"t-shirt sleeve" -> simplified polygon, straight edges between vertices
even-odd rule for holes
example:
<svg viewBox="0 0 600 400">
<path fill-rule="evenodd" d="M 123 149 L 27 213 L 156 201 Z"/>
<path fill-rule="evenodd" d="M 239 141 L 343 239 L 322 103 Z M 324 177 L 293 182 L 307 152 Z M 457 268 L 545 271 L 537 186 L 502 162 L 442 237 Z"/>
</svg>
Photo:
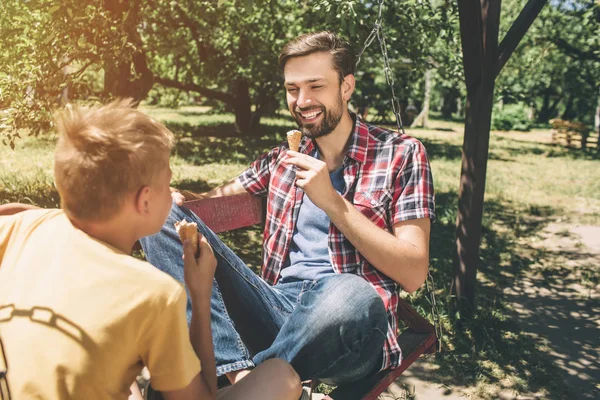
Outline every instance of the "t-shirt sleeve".
<svg viewBox="0 0 600 400">
<path fill-rule="evenodd" d="M 183 287 L 179 286 L 177 292 L 170 298 L 165 307 L 152 322 L 142 338 L 142 360 L 145 366 L 149 369 L 153 388 L 160 391 L 184 389 L 200 371 L 201 363 L 193 349 L 189 336 L 189 330 L 185 312 L 187 297 Z"/>
<path fill-rule="evenodd" d="M 424 146 L 419 142 L 416 143 L 406 148 L 402 157 L 402 165 L 398 174 L 394 182 L 391 216 L 392 225 L 406 220 L 422 218 L 429 218 L 433 222 L 435 219 L 435 211 L 434 190 L 433 181 L 430 164 Z"/>
<path fill-rule="evenodd" d="M 22 213 L 8 216 L 0 216 L 0 265 L 3 259 L 11 237 L 22 217 Z"/>
<path fill-rule="evenodd" d="M 250 167 L 240 174 L 238 178 L 241 183 L 248 192 L 254 195 L 261 196 L 267 196 L 271 174 L 275 167 L 281 148 L 277 147 L 262 155 L 250 165 Z"/>
</svg>

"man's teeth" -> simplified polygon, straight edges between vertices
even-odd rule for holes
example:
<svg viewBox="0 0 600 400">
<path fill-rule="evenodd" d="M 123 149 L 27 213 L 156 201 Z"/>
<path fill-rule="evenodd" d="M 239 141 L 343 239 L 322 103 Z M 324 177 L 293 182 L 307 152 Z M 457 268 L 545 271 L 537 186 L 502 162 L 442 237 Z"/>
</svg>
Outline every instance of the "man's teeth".
<svg viewBox="0 0 600 400">
<path fill-rule="evenodd" d="M 306 119 L 311 119 L 315 117 L 321 113 L 320 109 L 319 111 L 316 111 L 308 113 L 301 113 L 301 116 Z"/>
</svg>

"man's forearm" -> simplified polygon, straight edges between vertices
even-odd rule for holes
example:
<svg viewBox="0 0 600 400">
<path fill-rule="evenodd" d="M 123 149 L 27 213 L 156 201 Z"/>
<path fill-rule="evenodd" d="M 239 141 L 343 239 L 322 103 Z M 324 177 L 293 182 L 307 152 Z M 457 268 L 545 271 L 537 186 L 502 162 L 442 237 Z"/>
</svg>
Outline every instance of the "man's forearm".
<svg viewBox="0 0 600 400">
<path fill-rule="evenodd" d="M 222 185 L 212 189 L 210 191 L 202 193 L 195 193 L 190 191 L 182 190 L 181 193 L 185 196 L 186 200 L 200 199 L 209 198 L 229 196 L 246 193 L 245 189 L 237 177 Z"/>
<path fill-rule="evenodd" d="M 211 328 L 210 294 L 195 294 L 191 293 L 192 305 L 192 319 L 190 325 L 190 339 L 193 347 L 198 357 L 201 361 L 201 374 L 202 378 L 212 394 L 216 395 L 217 390 L 216 367 L 212 337 Z"/>
<path fill-rule="evenodd" d="M 396 282 L 409 292 L 417 290 L 425 280 L 428 266 L 428 237 L 424 245 L 418 246 L 404 238 L 399 238 L 377 226 L 354 207 L 354 206 L 340 195 L 325 211 L 329 216 L 331 221 L 354 246 L 376 269 L 385 274 Z"/>
</svg>

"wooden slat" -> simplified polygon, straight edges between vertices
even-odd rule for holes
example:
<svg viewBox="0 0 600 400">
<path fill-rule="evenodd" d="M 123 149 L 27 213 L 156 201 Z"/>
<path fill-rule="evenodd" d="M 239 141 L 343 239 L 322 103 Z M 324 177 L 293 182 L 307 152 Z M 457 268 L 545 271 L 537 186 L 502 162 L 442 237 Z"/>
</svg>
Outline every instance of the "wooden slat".
<svg viewBox="0 0 600 400">
<path fill-rule="evenodd" d="M 223 232 L 262 223 L 264 220 L 263 202 L 261 198 L 248 194 L 242 194 L 230 196 L 193 200 L 185 202 L 184 206 L 188 208 L 201 218 L 204 223 L 216 233 Z"/>
<path fill-rule="evenodd" d="M 398 342 L 402 350 L 403 357 L 401 365 L 397 368 L 392 370 L 386 370 L 368 378 L 359 380 L 349 384 L 339 386 L 328 396 L 334 400 L 374 400 L 392 383 L 421 355 L 428 349 L 435 345 L 436 341 L 434 333 L 418 333 L 409 328 L 402 333 L 398 338 Z"/>
</svg>

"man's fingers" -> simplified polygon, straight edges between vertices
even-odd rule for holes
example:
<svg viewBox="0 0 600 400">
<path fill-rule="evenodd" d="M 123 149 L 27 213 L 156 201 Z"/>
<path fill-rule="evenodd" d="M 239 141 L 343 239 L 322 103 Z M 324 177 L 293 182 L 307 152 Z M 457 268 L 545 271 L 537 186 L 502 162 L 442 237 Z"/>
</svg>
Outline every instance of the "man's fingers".
<svg viewBox="0 0 600 400">
<path fill-rule="evenodd" d="M 318 160 L 313 157 L 303 154 L 289 151 L 285 162 L 307 170 L 314 168 L 318 166 L 322 161 Z"/>
<path fill-rule="evenodd" d="M 182 206 L 185 200 L 185 198 L 181 193 L 173 191 L 172 193 L 171 191 L 171 196 L 173 200 L 178 206 Z"/>
<path fill-rule="evenodd" d="M 311 171 L 302 170 L 298 170 L 296 173 L 296 178 L 299 179 L 306 179 L 311 176 L 314 175 Z"/>
</svg>

